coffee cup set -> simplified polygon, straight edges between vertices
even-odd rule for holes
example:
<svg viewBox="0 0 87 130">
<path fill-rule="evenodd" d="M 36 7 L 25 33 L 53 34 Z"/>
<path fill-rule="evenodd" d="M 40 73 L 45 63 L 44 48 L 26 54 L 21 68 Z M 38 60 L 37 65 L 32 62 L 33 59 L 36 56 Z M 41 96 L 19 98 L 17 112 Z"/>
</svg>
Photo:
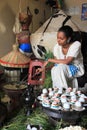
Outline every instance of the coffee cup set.
<svg viewBox="0 0 87 130">
<path fill-rule="evenodd" d="M 47 88 L 49 89 L 43 88 L 42 91 L 41 95 L 36 98 L 40 101 L 40 102 L 43 107 L 46 107 L 57 110 L 71 111 L 75 110 L 76 111 L 81 111 L 85 110 L 84 104 L 86 104 L 87 96 L 86 96 L 79 91 L 74 88 L 73 89 L 70 87 L 67 89 L 65 90 L 61 90 L 57 88 L 59 87 L 54 87 L 56 88 Z"/>
</svg>

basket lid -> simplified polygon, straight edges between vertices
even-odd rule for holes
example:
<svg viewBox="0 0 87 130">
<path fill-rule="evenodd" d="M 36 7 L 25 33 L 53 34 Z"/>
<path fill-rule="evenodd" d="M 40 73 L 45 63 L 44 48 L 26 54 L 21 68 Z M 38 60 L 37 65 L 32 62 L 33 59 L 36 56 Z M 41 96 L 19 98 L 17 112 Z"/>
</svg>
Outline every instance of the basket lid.
<svg viewBox="0 0 87 130">
<path fill-rule="evenodd" d="M 25 68 L 29 67 L 30 58 L 26 56 L 19 51 L 18 44 L 14 44 L 13 46 L 13 50 L 6 55 L 0 59 L 0 64 L 5 67 L 9 67 L 18 68 Z"/>
</svg>

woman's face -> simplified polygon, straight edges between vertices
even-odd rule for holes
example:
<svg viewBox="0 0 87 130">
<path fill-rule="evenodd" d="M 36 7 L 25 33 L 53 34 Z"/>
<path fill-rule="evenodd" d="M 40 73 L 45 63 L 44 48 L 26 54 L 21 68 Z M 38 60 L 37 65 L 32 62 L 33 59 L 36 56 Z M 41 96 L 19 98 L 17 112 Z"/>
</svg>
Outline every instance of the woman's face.
<svg viewBox="0 0 87 130">
<path fill-rule="evenodd" d="M 61 46 L 63 46 L 67 44 L 67 38 L 64 33 L 65 32 L 58 32 L 57 37 L 58 44 Z"/>
</svg>

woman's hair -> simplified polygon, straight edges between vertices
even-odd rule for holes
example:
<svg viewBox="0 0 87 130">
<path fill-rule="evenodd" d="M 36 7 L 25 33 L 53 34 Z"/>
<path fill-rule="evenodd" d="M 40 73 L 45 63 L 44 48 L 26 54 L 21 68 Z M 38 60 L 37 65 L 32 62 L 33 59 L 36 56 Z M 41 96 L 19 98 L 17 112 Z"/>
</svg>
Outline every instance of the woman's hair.
<svg viewBox="0 0 87 130">
<path fill-rule="evenodd" d="M 67 26 L 63 26 L 59 28 L 58 32 L 63 32 L 67 38 L 67 39 L 70 38 L 69 44 L 70 43 L 77 41 L 80 41 L 81 43 L 81 37 L 80 32 L 74 32 L 72 28 L 70 26 L 66 25 Z"/>
</svg>

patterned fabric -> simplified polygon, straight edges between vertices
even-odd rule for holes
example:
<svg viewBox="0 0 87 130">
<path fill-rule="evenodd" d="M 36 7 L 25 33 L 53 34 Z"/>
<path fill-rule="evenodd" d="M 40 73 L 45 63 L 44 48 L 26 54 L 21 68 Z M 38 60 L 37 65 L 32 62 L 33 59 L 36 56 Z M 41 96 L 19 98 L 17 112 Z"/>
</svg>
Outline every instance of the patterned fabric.
<svg viewBox="0 0 87 130">
<path fill-rule="evenodd" d="M 75 65 L 69 64 L 68 67 L 69 65 L 70 73 L 73 77 L 79 70 Z M 54 64 L 54 66 L 58 66 L 58 64 Z"/>
<path fill-rule="evenodd" d="M 57 62 L 56 64 L 55 62 L 54 66 L 58 66 Z"/>
<path fill-rule="evenodd" d="M 74 65 L 70 64 L 69 67 L 71 75 L 73 76 L 80 70 Z"/>
</svg>

